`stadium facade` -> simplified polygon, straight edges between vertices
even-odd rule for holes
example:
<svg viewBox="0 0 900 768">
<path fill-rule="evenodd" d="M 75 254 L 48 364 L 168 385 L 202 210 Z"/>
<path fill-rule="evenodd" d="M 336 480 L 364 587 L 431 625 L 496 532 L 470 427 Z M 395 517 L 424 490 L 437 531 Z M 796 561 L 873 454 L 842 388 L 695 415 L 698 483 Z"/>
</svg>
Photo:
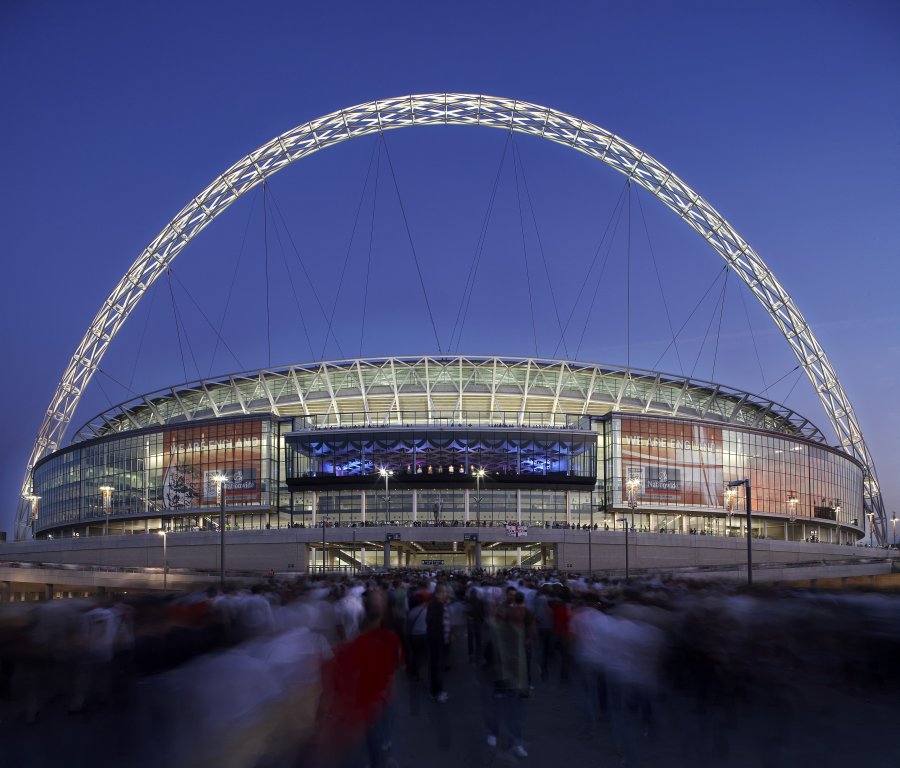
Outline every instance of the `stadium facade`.
<svg viewBox="0 0 900 768">
<path fill-rule="evenodd" d="M 567 361 L 487 357 L 444 356 L 347 360 L 268 369 L 182 385 L 136 398 L 100 414 L 81 428 L 70 445 L 43 458 L 33 469 L 33 536 L 37 539 L 217 530 L 223 487 L 228 531 L 329 528 L 330 537 L 356 548 L 358 528 L 459 528 L 457 537 L 441 532 L 449 564 L 476 528 L 481 546 L 507 546 L 511 529 L 535 543 L 546 530 L 636 531 L 691 536 L 744 537 L 744 494 L 728 497 L 727 483 L 749 478 L 752 488 L 752 535 L 759 539 L 851 544 L 864 536 L 864 467 L 856 458 L 832 446 L 811 421 L 775 402 L 721 385 L 654 372 Z M 407 563 L 428 565 L 435 552 L 420 544 L 408 550 Z"/>
</svg>

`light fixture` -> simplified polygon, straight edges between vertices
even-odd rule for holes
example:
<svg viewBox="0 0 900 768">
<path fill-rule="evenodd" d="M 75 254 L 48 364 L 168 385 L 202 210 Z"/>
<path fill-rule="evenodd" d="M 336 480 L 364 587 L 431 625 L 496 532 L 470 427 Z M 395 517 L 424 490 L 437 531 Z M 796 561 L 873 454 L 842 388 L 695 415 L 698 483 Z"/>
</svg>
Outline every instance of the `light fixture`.
<svg viewBox="0 0 900 768">
<path fill-rule="evenodd" d="M 730 514 L 734 512 L 736 495 L 737 495 L 737 490 L 733 487 L 726 487 L 724 491 L 724 509 Z"/>
</svg>

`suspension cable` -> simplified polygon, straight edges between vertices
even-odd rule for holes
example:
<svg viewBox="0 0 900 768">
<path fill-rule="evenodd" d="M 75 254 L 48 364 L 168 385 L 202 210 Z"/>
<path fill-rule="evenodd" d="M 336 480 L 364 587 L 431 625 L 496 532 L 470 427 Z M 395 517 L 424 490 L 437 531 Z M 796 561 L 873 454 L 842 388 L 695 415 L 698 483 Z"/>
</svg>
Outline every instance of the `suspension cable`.
<svg viewBox="0 0 900 768">
<path fill-rule="evenodd" d="M 710 378 L 711 381 L 715 381 L 715 373 L 723 319 L 726 301 L 728 280 L 731 273 L 730 270 L 726 274 L 722 292 L 719 315 L 719 319 L 713 358 L 712 372 Z"/>
<path fill-rule="evenodd" d="M 557 324 L 566 358 L 569 357 L 568 348 L 565 341 L 559 309 L 552 283 L 551 277 L 547 262 L 537 221 L 535 209 L 530 192 L 524 165 L 518 144 L 513 136 L 513 149 L 517 158 L 522 177 L 523 186 L 528 204 L 541 258 L 543 265 Z"/>
<path fill-rule="evenodd" d="M 739 290 L 738 292 L 743 308 L 744 313 L 750 333 L 755 355 L 759 369 L 764 388 L 766 385 L 766 379 L 761 360 L 752 325 L 750 320 L 749 315 L 744 297 L 744 290 Z"/>
<path fill-rule="evenodd" d="M 606 247 L 606 251 L 597 278 L 580 336 L 575 352 L 575 359 L 578 359 L 580 352 L 598 294 L 609 260 L 624 210 L 624 206 L 617 205 L 617 213 L 612 232 Z M 618 202 L 622 203 L 622 196 Z"/>
<path fill-rule="evenodd" d="M 582 296 L 585 286 L 589 283 L 590 277 L 600 253 L 607 235 L 616 218 L 616 214 L 619 209 L 626 190 L 626 185 L 623 185 L 622 189 L 601 237 L 600 241 L 595 250 L 593 258 L 584 278 L 580 283 L 578 293 L 563 329 L 563 333 L 557 343 L 552 356 L 555 358 L 558 352 L 559 348 L 573 318 Z M 577 360 L 577 350 L 575 356 Z"/>
<path fill-rule="evenodd" d="M 672 342 L 670 342 L 657 359 L 652 368 L 656 369 L 672 345 L 690 321 L 709 293 L 722 277 L 722 274 L 728 270 L 728 266 L 726 263 L 717 273 L 713 280 L 709 285 L 677 332 Z"/>
<path fill-rule="evenodd" d="M 460 304 L 451 333 L 448 351 L 452 351 L 455 337 L 457 353 L 461 342 L 462 333 L 475 286 L 478 268 L 484 251 L 485 244 L 496 196 L 504 165 L 508 147 L 512 136 L 512 131 L 508 131 L 506 136 L 501 157 L 494 180 L 488 203 L 467 275 Z"/>
<path fill-rule="evenodd" d="M 320 298 L 319 294 L 302 258 L 289 228 L 275 196 L 270 189 L 268 194 L 274 211 L 276 212 L 306 279 L 308 285 L 309 285 L 318 308 L 323 318 L 327 321 L 328 317 Z M 345 357 L 340 344 L 330 325 L 329 331 L 336 344 L 340 356 Z"/>
<path fill-rule="evenodd" d="M 145 338 L 155 301 L 157 283 L 155 281 L 149 292 L 149 302 L 148 306 L 136 351 L 129 379 L 128 389 L 133 384 L 139 362 L 142 358 L 142 351 Z"/>
<path fill-rule="evenodd" d="M 801 364 L 798 363 L 795 367 L 792 368 L 786 373 L 770 384 L 758 394 L 760 397 L 783 380 L 792 373 L 796 371 L 801 368 Z"/>
<path fill-rule="evenodd" d="M 130 386 L 124 384 L 115 377 L 110 374 L 102 368 L 98 367 L 97 371 L 109 379 L 123 389 L 132 395 L 139 396 L 139 393 L 135 392 Z"/>
<path fill-rule="evenodd" d="M 100 389 L 107 401 L 109 405 L 110 409 L 115 408 L 115 404 L 103 386 L 100 379 L 95 379 L 97 385 Z M 96 369 L 100 372 L 102 372 L 100 368 Z"/>
<path fill-rule="evenodd" d="M 791 387 L 788 391 L 782 402 L 786 404 L 793 392 L 798 383 L 802 380 L 803 376 L 803 371 L 799 371 L 796 379 Z"/>
<path fill-rule="evenodd" d="M 217 341 L 220 341 L 242 370 L 244 367 L 240 360 L 224 339 L 191 293 L 175 271 L 173 266 L 169 265 L 169 271 L 171 276 L 178 284 L 205 321 L 217 336 Z M 200 376 L 198 367 L 198 378 Z"/>
<path fill-rule="evenodd" d="M 239 269 L 257 198 L 255 195 L 252 199 L 239 250 L 228 291 L 226 295 L 226 299 L 218 329 L 212 326 L 216 336 L 216 340 L 210 361 L 208 376 L 211 376 L 220 341 L 224 341 L 222 333 L 239 271 Z M 238 360 L 239 368 L 243 369 L 243 367 Z M 230 353 L 234 356 L 233 352 Z"/>
<path fill-rule="evenodd" d="M 435 322 L 421 270 L 420 264 L 415 247 L 396 177 L 388 146 L 383 132 L 381 138 L 396 193 L 408 239 L 414 260 L 416 269 L 429 317 L 439 354 L 443 354 Z"/>
<path fill-rule="evenodd" d="M 712 313 L 703 338 L 693 367 L 691 371 L 690 377 L 693 378 L 698 365 L 710 331 L 718 310 L 720 302 L 724 302 L 724 290 L 727 285 L 728 277 L 730 273 L 726 266 L 725 277 L 722 290 L 719 297 L 713 307 Z"/>
<path fill-rule="evenodd" d="M 642 205 L 642 198 L 639 189 L 636 196 L 637 198 L 639 211 L 642 219 L 649 249 L 666 317 L 678 363 L 680 373 L 684 376 L 684 369 L 677 343 L 675 340 L 675 334 L 667 301 L 650 236 L 649 229 Z"/>
<path fill-rule="evenodd" d="M 333 335 L 333 323 L 341 292 L 346 271 L 350 257 L 366 192 L 368 188 L 369 180 L 376 153 L 380 153 L 380 141 L 376 139 L 373 145 L 362 189 L 360 195 L 348 244 L 334 300 L 329 317 L 320 360 L 324 360 L 329 335 Z"/>
<path fill-rule="evenodd" d="M 371 214 L 367 262 L 366 269 L 360 334 L 359 351 L 359 357 L 361 358 L 362 354 L 366 321 L 366 315 L 370 275 L 373 251 L 375 217 L 376 219 L 378 185 L 380 169 L 380 160 L 381 154 L 379 151 L 376 161 L 375 175 L 373 191 L 372 210 Z"/>
<path fill-rule="evenodd" d="M 314 354 L 312 344 L 308 328 L 293 278 L 287 259 L 287 253 L 283 243 L 277 220 L 273 220 L 274 227 L 273 227 L 281 254 L 283 263 L 290 287 L 298 313 L 302 328 L 309 350 L 311 359 Z"/>
<path fill-rule="evenodd" d="M 264 255 L 264 267 L 266 311 L 267 349 L 267 367 L 271 368 L 271 324 L 270 301 L 269 278 L 268 237 L 267 231 L 268 209 L 267 201 L 268 189 L 268 185 L 265 178 L 262 183 L 263 199 L 263 233 Z"/>
<path fill-rule="evenodd" d="M 513 150 L 514 172 L 515 177 L 517 206 L 518 210 L 522 245 L 522 252 L 525 271 L 531 321 L 533 334 L 535 357 L 539 357 L 535 315 L 533 297 L 527 253 L 527 247 L 525 227 L 522 209 L 521 192 L 519 181 L 519 171 L 518 154 L 513 143 Z"/>
<path fill-rule="evenodd" d="M 174 292 L 171 279 L 171 268 L 167 268 L 166 272 L 168 285 L 173 313 L 178 344 L 185 382 L 189 380 L 186 368 L 184 354 L 181 337 L 180 327 Z"/>
<path fill-rule="evenodd" d="M 626 367 L 630 370 L 631 334 L 631 242 L 632 228 L 631 224 L 632 212 L 632 201 L 631 180 L 630 175 L 627 179 L 627 231 L 626 235 L 627 243 L 627 255 L 626 259 L 627 263 L 627 276 L 626 280 L 627 284 L 626 316 L 627 336 L 626 359 Z"/>
</svg>

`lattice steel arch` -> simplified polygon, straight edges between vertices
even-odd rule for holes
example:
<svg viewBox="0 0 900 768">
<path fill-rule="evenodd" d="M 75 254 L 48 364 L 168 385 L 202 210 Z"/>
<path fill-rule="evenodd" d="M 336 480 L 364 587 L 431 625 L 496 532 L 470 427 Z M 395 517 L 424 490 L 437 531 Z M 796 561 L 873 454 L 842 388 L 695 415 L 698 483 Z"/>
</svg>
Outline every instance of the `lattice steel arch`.
<svg viewBox="0 0 900 768">
<path fill-rule="evenodd" d="M 287 165 L 316 152 L 349 139 L 403 127 L 447 124 L 486 126 L 536 136 L 567 146 L 601 161 L 647 189 L 703 237 L 748 286 L 782 332 L 815 389 L 834 428 L 841 446 L 865 466 L 865 502 L 880 543 L 885 543 L 887 522 L 873 461 L 853 409 L 828 358 L 797 306 L 759 255 L 712 206 L 669 169 L 623 139 L 590 122 L 546 107 L 511 99 L 469 94 L 423 94 L 373 101 L 340 110 L 295 127 L 245 156 L 192 199 L 141 253 L 103 303 L 68 364 L 50 402 L 27 464 L 17 516 L 16 538 L 25 537 L 31 512 L 31 470 L 39 459 L 59 446 L 80 398 L 114 336 L 143 295 L 187 244 L 238 198 Z"/>
</svg>

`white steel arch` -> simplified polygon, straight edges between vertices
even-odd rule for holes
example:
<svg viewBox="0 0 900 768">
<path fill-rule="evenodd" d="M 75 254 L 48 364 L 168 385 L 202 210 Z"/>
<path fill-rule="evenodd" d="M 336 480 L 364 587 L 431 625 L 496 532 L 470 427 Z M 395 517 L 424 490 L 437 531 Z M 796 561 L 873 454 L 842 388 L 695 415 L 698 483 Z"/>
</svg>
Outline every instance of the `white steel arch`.
<svg viewBox="0 0 900 768">
<path fill-rule="evenodd" d="M 99 365 L 107 347 L 142 296 L 187 244 L 237 199 L 289 164 L 316 152 L 349 139 L 403 127 L 447 124 L 486 126 L 536 136 L 567 146 L 607 164 L 651 192 L 705 239 L 747 285 L 778 326 L 816 390 L 843 449 L 864 463 L 866 507 L 880 543 L 885 543 L 886 519 L 873 461 L 853 409 L 826 354 L 794 302 L 759 255 L 712 206 L 669 169 L 623 139 L 588 121 L 546 107 L 511 99 L 469 94 L 423 94 L 374 101 L 343 109 L 295 127 L 245 156 L 193 198 L 139 255 L 101 307 L 70 360 L 50 402 L 27 464 L 17 516 L 16 538 L 24 538 L 32 511 L 31 470 L 39 459 L 59 447 L 83 391 Z"/>
</svg>

